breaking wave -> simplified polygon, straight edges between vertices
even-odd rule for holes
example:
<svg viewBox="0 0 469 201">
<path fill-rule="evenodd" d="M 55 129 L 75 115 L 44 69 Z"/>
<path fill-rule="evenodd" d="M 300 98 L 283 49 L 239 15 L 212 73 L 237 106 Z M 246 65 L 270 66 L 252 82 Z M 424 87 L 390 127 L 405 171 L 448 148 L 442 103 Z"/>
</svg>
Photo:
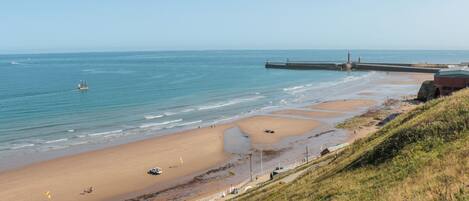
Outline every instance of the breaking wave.
<svg viewBox="0 0 469 201">
<path fill-rule="evenodd" d="M 31 144 L 30 143 L 26 144 L 13 144 L 13 146 L 9 148 L 12 150 L 24 148 L 28 147 L 32 147 L 36 145 L 35 144 Z"/>
<path fill-rule="evenodd" d="M 203 122 L 201 121 L 203 120 L 199 120 L 197 121 L 187 122 L 183 123 L 170 125 L 164 128 L 168 129 L 177 127 L 181 127 L 195 124 Z"/>
<path fill-rule="evenodd" d="M 93 69 L 85 69 L 81 71 L 89 74 L 129 74 L 134 73 L 134 71 L 126 70 L 115 70 L 113 71 L 109 70 Z"/>
<path fill-rule="evenodd" d="M 143 128 L 158 127 L 169 124 L 179 122 L 184 120 L 182 119 L 175 119 L 177 120 L 172 120 L 158 123 L 154 123 L 144 124 L 140 126 L 139 127 L 139 128 Z"/>
<path fill-rule="evenodd" d="M 46 140 L 45 144 L 49 144 L 53 143 L 62 142 L 68 141 L 68 138 L 64 138 L 60 139 L 47 141 Z"/>
<path fill-rule="evenodd" d="M 321 89 L 331 87 L 338 85 L 349 83 L 351 82 L 360 80 L 365 79 L 375 74 L 375 72 L 371 72 L 364 75 L 358 76 L 348 76 L 338 81 L 323 82 L 315 84 L 310 83 L 310 84 L 301 85 L 284 88 L 283 87 L 283 91 L 288 92 L 286 93 L 293 94 L 302 93 L 307 91 Z"/>
<path fill-rule="evenodd" d="M 111 131 L 103 132 L 88 134 L 88 136 L 97 136 L 106 135 L 120 133 L 124 131 L 122 130 L 115 130 Z"/>
<path fill-rule="evenodd" d="M 149 120 L 163 117 L 165 115 L 148 115 L 144 116 L 145 119 Z"/>
<path fill-rule="evenodd" d="M 252 96 L 254 97 L 243 98 L 239 98 L 231 100 L 224 102 L 220 102 L 202 106 L 198 107 L 198 110 L 207 110 L 219 108 L 233 105 L 241 103 L 253 101 L 258 100 L 264 98 L 264 96 Z"/>
</svg>

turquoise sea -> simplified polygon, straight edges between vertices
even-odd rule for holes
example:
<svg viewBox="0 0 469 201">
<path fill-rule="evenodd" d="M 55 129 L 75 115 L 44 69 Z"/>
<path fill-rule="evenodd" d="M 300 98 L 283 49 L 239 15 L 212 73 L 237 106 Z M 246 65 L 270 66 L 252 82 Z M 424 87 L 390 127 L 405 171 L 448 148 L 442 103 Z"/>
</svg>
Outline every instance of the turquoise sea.
<svg viewBox="0 0 469 201">
<path fill-rule="evenodd" d="M 285 61 L 286 59 L 298 61 L 345 61 L 347 50 L 279 50 L 247 51 L 178 51 L 40 54 L 0 55 L 0 157 L 16 152 L 39 152 L 89 144 L 104 143 L 124 136 L 139 135 L 153 136 L 183 129 L 209 125 L 275 109 L 294 106 L 333 98 L 338 94 L 345 94 L 352 87 L 366 87 L 367 81 L 374 75 L 369 72 L 297 71 L 264 69 L 264 61 Z M 469 61 L 469 51 L 377 51 L 357 50 L 352 52 L 353 57 L 361 56 L 362 60 L 367 62 L 456 63 Z M 76 87 L 80 80 L 86 80 L 89 85 L 89 91 L 79 92 Z"/>
</svg>

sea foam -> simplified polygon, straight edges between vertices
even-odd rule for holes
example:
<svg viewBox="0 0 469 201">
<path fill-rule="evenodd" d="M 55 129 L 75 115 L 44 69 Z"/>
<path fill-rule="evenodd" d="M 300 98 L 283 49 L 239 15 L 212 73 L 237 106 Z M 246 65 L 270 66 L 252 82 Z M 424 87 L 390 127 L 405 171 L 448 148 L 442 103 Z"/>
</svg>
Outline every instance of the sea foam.
<svg viewBox="0 0 469 201">
<path fill-rule="evenodd" d="M 45 144 L 48 144 L 60 142 L 68 141 L 68 138 L 63 138 L 55 140 L 46 141 Z"/>
<path fill-rule="evenodd" d="M 170 129 L 169 128 L 181 127 L 190 125 L 197 124 L 202 122 L 202 120 L 197 120 L 199 121 L 186 122 L 178 124 L 171 125 L 164 128 Z"/>
<path fill-rule="evenodd" d="M 88 136 L 99 136 L 103 135 L 114 134 L 123 132 L 123 130 L 115 130 L 111 131 L 103 132 L 88 134 Z"/>
<path fill-rule="evenodd" d="M 284 91 L 290 94 L 295 94 L 302 93 L 313 90 L 322 89 L 331 87 L 356 81 L 366 79 L 373 75 L 374 73 L 375 72 L 371 72 L 364 75 L 358 76 L 348 76 L 344 78 L 337 81 L 321 82 L 322 83 L 311 84 L 313 83 L 303 85 L 293 86 L 291 87 L 283 88 L 283 92 Z"/>
<path fill-rule="evenodd" d="M 148 115 L 144 116 L 145 119 L 149 120 L 163 117 L 165 115 Z"/>
<path fill-rule="evenodd" d="M 29 143 L 27 144 L 13 144 L 13 146 L 9 148 L 12 150 L 21 149 L 21 148 L 32 147 L 36 145 L 34 144 Z"/>
<path fill-rule="evenodd" d="M 198 107 L 198 110 L 207 110 L 219 108 L 233 105 L 241 103 L 253 101 L 258 100 L 264 98 L 264 96 L 255 96 L 251 97 L 243 98 L 238 98 L 231 100 L 223 102 L 219 102 L 207 105 L 205 105 Z"/>
<path fill-rule="evenodd" d="M 175 119 L 177 120 L 172 120 L 163 122 L 155 123 L 144 124 L 140 126 L 139 127 L 139 128 L 143 128 L 158 127 L 169 124 L 179 122 L 184 120 L 182 119 Z"/>
</svg>

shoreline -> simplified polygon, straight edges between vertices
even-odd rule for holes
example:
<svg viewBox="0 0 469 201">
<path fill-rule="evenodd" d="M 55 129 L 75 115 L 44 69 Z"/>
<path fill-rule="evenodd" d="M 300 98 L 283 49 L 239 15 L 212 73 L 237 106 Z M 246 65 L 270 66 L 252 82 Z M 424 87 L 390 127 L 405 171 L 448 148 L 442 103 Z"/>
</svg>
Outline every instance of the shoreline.
<svg viewBox="0 0 469 201">
<path fill-rule="evenodd" d="M 252 148 L 258 149 L 257 144 L 271 146 L 280 144 L 303 137 L 307 134 L 311 136 L 318 132 L 339 119 L 343 119 L 370 107 L 370 102 L 364 99 L 357 107 L 356 101 L 345 107 L 356 107 L 358 109 L 342 114 L 322 112 L 329 107 L 308 109 L 318 109 L 322 111 L 309 111 L 296 113 L 291 111 L 279 110 L 280 114 L 271 113 L 267 115 L 256 115 L 236 120 L 230 123 L 218 124 L 213 128 L 207 127 L 174 133 L 119 145 L 102 149 L 64 156 L 55 159 L 44 161 L 5 171 L 0 172 L 0 188 L 5 190 L 0 195 L 11 200 L 26 200 L 20 196 L 25 192 L 31 193 L 30 198 L 41 199 L 44 191 L 51 191 L 57 199 L 64 200 L 100 200 L 127 199 L 143 194 L 162 190 L 173 186 L 183 180 L 188 181 L 191 177 L 234 160 L 243 161 L 236 158 L 236 154 L 226 152 L 224 138 L 228 129 L 238 127 L 252 139 Z M 156 165 L 163 166 L 164 175 L 153 177 L 146 174 L 147 169 Z M 271 129 L 283 134 L 265 138 L 264 128 L 273 123 L 280 126 Z M 85 196 L 79 194 L 82 189 L 91 186 L 96 187 L 96 192 Z M 119 187 L 111 184 L 118 182 L 127 184 Z M 335 105 L 341 112 L 345 106 Z M 331 103 L 316 103 L 331 107 Z M 358 95 L 366 92 L 357 92 L 357 97 L 370 95 Z M 55 185 L 47 178 L 54 178 Z M 237 175 L 234 177 L 243 177 L 243 175 Z M 308 115 L 313 118 L 306 119 Z M 392 85 L 394 80 L 389 80 Z M 296 129 L 291 129 L 292 125 Z M 243 172 L 242 168 L 238 171 Z M 288 116 L 297 116 L 294 118 Z"/>
</svg>

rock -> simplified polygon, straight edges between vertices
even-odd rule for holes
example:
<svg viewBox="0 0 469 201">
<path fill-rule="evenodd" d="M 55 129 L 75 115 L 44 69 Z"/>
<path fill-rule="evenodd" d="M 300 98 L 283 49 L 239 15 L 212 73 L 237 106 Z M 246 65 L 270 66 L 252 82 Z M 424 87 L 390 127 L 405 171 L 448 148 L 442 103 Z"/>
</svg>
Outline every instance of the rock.
<svg viewBox="0 0 469 201">
<path fill-rule="evenodd" d="M 424 101 L 428 101 L 434 99 L 436 95 L 436 88 L 434 85 L 434 81 L 432 80 L 426 80 L 428 81 L 424 81 L 421 86 L 417 96 L 417 100 Z"/>
</svg>

